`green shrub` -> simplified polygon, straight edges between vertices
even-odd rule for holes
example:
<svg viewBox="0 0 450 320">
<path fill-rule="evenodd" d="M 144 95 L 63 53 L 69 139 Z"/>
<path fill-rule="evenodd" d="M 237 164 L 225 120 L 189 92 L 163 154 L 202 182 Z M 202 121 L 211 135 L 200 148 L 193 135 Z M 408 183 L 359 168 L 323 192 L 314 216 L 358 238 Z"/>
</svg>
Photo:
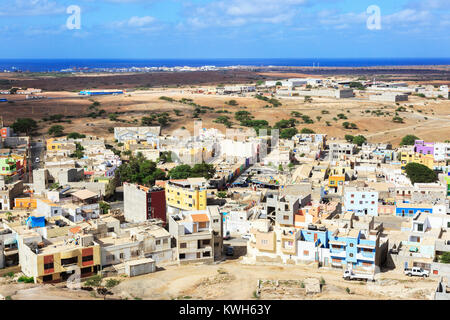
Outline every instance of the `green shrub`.
<svg viewBox="0 0 450 320">
<path fill-rule="evenodd" d="M 102 281 L 102 277 L 99 275 L 94 275 L 85 281 L 85 285 L 88 286 L 99 287 L 101 285 Z"/>
<path fill-rule="evenodd" d="M 34 277 L 21 276 L 20 278 L 19 276 L 18 282 L 29 283 L 34 283 Z"/>
<path fill-rule="evenodd" d="M 120 282 L 120 280 L 112 279 L 108 279 L 106 282 L 106 286 L 107 288 L 111 288 L 117 286 Z"/>
</svg>

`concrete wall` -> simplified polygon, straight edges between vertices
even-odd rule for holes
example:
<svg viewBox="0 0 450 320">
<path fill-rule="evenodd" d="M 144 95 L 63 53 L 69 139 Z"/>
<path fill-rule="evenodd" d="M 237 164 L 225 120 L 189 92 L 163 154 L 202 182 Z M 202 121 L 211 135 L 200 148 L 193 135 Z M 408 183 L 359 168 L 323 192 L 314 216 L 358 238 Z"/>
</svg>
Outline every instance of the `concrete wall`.
<svg viewBox="0 0 450 320">
<path fill-rule="evenodd" d="M 146 259 L 142 263 L 136 264 L 132 264 L 126 263 L 125 268 L 125 272 L 128 276 L 132 277 L 146 274 L 151 273 L 156 271 L 156 266 L 155 261 Z"/>
</svg>

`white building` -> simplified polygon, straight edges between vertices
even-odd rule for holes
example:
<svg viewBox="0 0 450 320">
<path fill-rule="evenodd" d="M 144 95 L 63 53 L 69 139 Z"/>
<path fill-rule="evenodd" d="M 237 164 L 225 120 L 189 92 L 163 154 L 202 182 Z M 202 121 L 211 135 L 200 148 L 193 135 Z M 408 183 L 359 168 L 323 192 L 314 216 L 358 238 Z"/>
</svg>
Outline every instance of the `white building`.
<svg viewBox="0 0 450 320">
<path fill-rule="evenodd" d="M 378 216 L 378 192 L 373 189 L 367 188 L 359 188 L 349 187 L 345 188 L 344 201 L 345 210 L 354 212 L 358 216 L 370 215 L 371 216 Z"/>
</svg>

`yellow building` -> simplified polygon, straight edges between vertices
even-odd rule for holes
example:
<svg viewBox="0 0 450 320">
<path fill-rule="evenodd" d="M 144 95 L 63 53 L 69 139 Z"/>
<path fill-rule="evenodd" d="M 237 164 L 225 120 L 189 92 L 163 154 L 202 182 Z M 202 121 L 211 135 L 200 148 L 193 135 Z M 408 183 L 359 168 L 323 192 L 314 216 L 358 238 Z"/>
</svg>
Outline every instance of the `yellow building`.
<svg viewBox="0 0 450 320">
<path fill-rule="evenodd" d="M 51 138 L 46 140 L 46 145 L 47 151 L 54 151 L 61 150 L 64 144 L 62 141 L 54 139 L 55 138 Z"/>
<path fill-rule="evenodd" d="M 339 186 L 343 185 L 345 181 L 345 175 L 330 175 L 328 181 L 328 186 L 331 187 L 337 188 Z"/>
<path fill-rule="evenodd" d="M 428 168 L 433 169 L 435 163 L 433 155 L 430 154 L 424 155 L 420 153 L 410 152 L 402 152 L 400 157 L 401 161 L 401 167 L 402 171 L 404 171 L 407 164 L 410 163 L 416 163 L 421 164 L 428 167 Z"/>
<path fill-rule="evenodd" d="M 81 278 L 93 275 L 100 269 L 101 260 L 100 245 L 93 241 L 93 235 L 80 235 L 80 227 L 75 227 L 71 229 L 69 234 L 73 234 L 73 238 L 71 241 L 57 240 L 59 238 L 46 239 L 51 243 L 47 245 L 43 242 L 35 244 L 26 240 L 35 238 L 36 234 L 31 233 L 19 237 L 19 255 L 21 263 L 22 272 L 30 277 L 34 277 L 36 282 L 40 283 L 44 283 L 65 281 L 71 276 L 78 273 Z"/>
<path fill-rule="evenodd" d="M 180 181 L 171 181 L 167 183 L 165 187 L 166 191 L 166 201 L 167 205 L 180 209 L 188 211 L 197 210 L 205 210 L 207 206 L 207 192 L 205 188 L 199 186 L 193 185 L 185 179 Z"/>
</svg>

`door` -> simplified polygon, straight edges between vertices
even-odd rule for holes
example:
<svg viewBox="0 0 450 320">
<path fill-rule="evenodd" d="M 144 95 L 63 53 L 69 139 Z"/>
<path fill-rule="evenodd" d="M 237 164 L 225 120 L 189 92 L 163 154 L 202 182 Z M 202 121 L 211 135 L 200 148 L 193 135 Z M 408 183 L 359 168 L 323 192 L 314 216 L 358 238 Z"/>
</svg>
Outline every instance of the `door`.
<svg viewBox="0 0 450 320">
<path fill-rule="evenodd" d="M 407 269 L 408 267 L 408 262 L 405 262 L 404 265 L 404 269 Z"/>
<path fill-rule="evenodd" d="M 318 234 L 316 233 L 314 233 L 314 244 L 316 242 L 318 238 Z"/>
</svg>

